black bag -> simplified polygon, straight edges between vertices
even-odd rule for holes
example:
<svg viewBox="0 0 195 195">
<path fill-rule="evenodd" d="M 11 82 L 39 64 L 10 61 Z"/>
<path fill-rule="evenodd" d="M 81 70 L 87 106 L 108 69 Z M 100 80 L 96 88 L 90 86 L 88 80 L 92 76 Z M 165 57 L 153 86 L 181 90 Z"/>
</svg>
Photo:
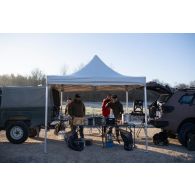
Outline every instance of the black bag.
<svg viewBox="0 0 195 195">
<path fill-rule="evenodd" d="M 168 145 L 169 143 L 168 138 L 168 134 L 165 132 L 159 132 L 161 133 L 156 133 L 153 137 L 153 143 L 156 145 Z"/>
<path fill-rule="evenodd" d="M 134 150 L 133 149 L 133 137 L 131 132 L 126 131 L 122 129 L 120 129 L 120 134 L 122 139 L 124 143 L 124 149 L 128 151 Z"/>
<path fill-rule="evenodd" d="M 82 151 L 84 148 L 85 144 L 83 140 L 82 139 L 78 139 L 78 137 L 73 134 L 73 135 L 70 136 L 67 140 L 68 147 L 72 149 L 73 150 L 78 151 Z"/>
<path fill-rule="evenodd" d="M 106 125 L 115 125 L 116 121 L 115 122 L 115 118 L 106 118 Z"/>
</svg>

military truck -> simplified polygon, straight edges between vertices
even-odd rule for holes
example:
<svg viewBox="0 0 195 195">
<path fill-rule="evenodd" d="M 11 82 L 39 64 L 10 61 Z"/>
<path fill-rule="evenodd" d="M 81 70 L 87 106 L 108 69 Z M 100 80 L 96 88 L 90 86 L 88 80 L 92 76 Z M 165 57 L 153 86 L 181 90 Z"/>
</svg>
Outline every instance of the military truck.
<svg viewBox="0 0 195 195">
<path fill-rule="evenodd" d="M 172 89 L 167 86 L 163 86 L 156 83 L 152 82 L 147 84 L 147 88 L 158 93 L 159 97 L 149 106 L 150 121 L 155 127 L 160 128 L 168 133 L 172 137 L 177 137 L 180 143 L 185 146 L 188 146 L 189 136 L 191 134 L 195 134 L 195 88 L 179 89 Z"/>
<path fill-rule="evenodd" d="M 35 137 L 39 132 L 41 127 L 44 126 L 45 116 L 45 87 L 0 87 L 0 130 L 6 130 L 6 136 L 9 141 L 14 144 L 19 144 L 25 142 L 28 137 Z M 48 120 L 48 124 L 53 121 L 55 117 L 59 114 L 60 101 L 59 92 L 54 89 L 49 88 Z"/>
</svg>

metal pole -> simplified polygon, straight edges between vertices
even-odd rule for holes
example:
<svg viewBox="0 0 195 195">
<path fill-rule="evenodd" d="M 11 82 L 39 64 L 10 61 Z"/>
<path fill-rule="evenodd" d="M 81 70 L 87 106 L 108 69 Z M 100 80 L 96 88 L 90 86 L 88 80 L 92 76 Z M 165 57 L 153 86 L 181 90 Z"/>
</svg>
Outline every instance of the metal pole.
<svg viewBox="0 0 195 195">
<path fill-rule="evenodd" d="M 45 99 L 45 132 L 44 147 L 44 153 L 47 153 L 47 137 L 48 123 L 48 90 L 47 77 L 46 80 L 46 84 Z"/>
<path fill-rule="evenodd" d="M 63 91 L 61 91 L 60 96 L 60 102 L 61 106 L 60 104 L 61 108 L 61 114 L 63 110 L 62 111 L 63 101 Z"/>
<path fill-rule="evenodd" d="M 146 147 L 146 151 L 148 151 L 148 141 L 147 128 L 148 124 L 147 123 L 147 92 L 146 85 L 145 83 L 144 90 L 144 99 L 145 113 L 145 122 L 144 127 L 145 137 Z"/>
<path fill-rule="evenodd" d="M 128 89 L 126 89 L 126 113 L 128 113 Z"/>
</svg>

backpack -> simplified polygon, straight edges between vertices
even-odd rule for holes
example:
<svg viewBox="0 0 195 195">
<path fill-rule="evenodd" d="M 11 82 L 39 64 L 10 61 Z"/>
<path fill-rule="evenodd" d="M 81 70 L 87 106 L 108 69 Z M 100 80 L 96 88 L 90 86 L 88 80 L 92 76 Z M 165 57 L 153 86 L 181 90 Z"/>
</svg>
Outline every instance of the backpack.
<svg viewBox="0 0 195 195">
<path fill-rule="evenodd" d="M 156 133 L 153 137 L 153 143 L 156 145 L 168 145 L 169 144 L 168 137 L 167 133 L 165 132 L 159 132 L 161 133 Z"/>
<path fill-rule="evenodd" d="M 82 151 L 84 148 L 85 144 L 83 140 L 82 139 L 78 139 L 78 137 L 73 134 L 71 136 L 67 138 L 67 144 L 70 149 L 77 151 Z"/>
<path fill-rule="evenodd" d="M 122 139 L 124 143 L 124 149 L 128 151 L 134 150 L 133 149 L 133 137 L 131 132 L 126 131 L 122 129 L 120 129 L 120 134 Z"/>
</svg>

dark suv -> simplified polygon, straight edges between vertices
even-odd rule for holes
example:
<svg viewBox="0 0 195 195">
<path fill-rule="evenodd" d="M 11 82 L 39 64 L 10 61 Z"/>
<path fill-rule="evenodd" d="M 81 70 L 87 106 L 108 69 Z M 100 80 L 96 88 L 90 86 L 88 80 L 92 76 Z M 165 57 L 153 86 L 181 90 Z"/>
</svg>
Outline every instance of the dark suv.
<svg viewBox="0 0 195 195">
<path fill-rule="evenodd" d="M 44 124 L 45 118 L 45 87 L 0 87 L 0 130 L 6 130 L 6 134 L 7 138 L 11 143 L 18 144 L 25 142 L 28 137 L 32 137 L 36 136 L 40 129 Z M 49 97 L 48 118 L 48 122 L 50 122 L 58 115 L 59 111 L 60 102 L 59 97 L 59 92 L 53 89 L 49 89 Z"/>
<path fill-rule="evenodd" d="M 189 136 L 187 135 L 191 134 L 195 134 L 195 88 L 191 88 L 179 90 L 175 89 L 171 89 L 167 86 L 163 86 L 159 84 L 152 82 L 147 84 L 147 86 L 148 90 L 152 90 L 157 92 L 160 94 L 159 95 L 158 99 L 149 106 L 149 110 L 151 121 L 151 122 L 154 126 L 158 128 L 162 128 L 163 130 L 168 132 L 169 134 L 173 136 L 173 135 L 177 136 L 179 140 L 182 145 L 186 146 Z"/>
</svg>

